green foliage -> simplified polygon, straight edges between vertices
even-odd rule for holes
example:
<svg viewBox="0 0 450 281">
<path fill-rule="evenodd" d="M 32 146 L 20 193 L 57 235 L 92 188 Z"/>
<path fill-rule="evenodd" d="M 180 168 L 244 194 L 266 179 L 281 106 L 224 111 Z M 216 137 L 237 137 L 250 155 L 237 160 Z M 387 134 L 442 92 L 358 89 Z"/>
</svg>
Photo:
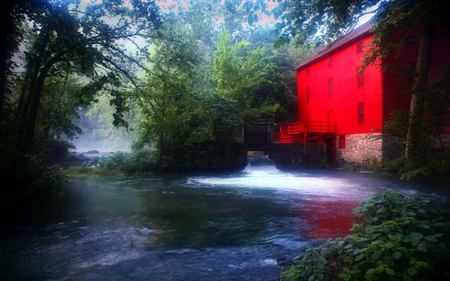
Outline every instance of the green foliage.
<svg viewBox="0 0 450 281">
<path fill-rule="evenodd" d="M 402 178 L 408 179 L 419 176 L 423 177 L 449 179 L 450 163 L 450 155 L 442 140 L 442 136 L 449 125 L 450 115 L 450 93 L 448 89 L 450 88 L 450 67 L 446 66 L 440 71 L 441 79 L 439 82 L 410 91 L 410 93 L 417 95 L 421 100 L 425 101 L 423 110 L 427 114 L 416 114 L 412 115 L 404 111 L 393 111 L 391 114 L 391 120 L 385 123 L 383 128 L 385 133 L 396 138 L 399 144 L 405 147 L 408 141 L 407 135 L 409 126 L 409 119 L 413 120 L 412 125 L 419 134 L 414 134 L 409 140 L 410 144 L 409 149 L 409 157 L 407 161 L 403 157 L 395 161 L 398 163 L 402 162 L 403 166 L 397 166 L 396 172 L 402 174 Z M 394 167 L 388 164 L 388 170 Z"/>
<path fill-rule="evenodd" d="M 386 191 L 377 194 L 355 210 L 356 218 L 352 228 L 355 233 L 343 238 L 331 239 L 321 246 L 309 249 L 305 252 L 304 257 L 296 257 L 296 264 L 292 266 L 286 274 L 287 280 L 434 280 L 447 280 L 450 276 L 448 265 L 450 261 L 450 226 L 448 210 L 440 207 L 424 198 Z"/>
<path fill-rule="evenodd" d="M 13 149 L 3 145 L 0 145 L 0 172 L 2 184 L 0 190 L 0 196 L 1 200 L 0 209 L 0 221 L 13 224 L 17 223 L 30 216 L 55 200 L 57 192 L 65 178 L 58 167 L 50 165 L 46 162 L 39 158 L 19 153 Z"/>
<path fill-rule="evenodd" d="M 61 163 L 67 160 L 69 152 L 68 151 L 69 149 L 73 149 L 76 147 L 67 141 L 55 139 L 49 139 L 51 140 L 46 140 L 42 143 L 37 146 L 35 153 L 40 157 L 49 163 L 56 164 Z"/>
<path fill-rule="evenodd" d="M 217 84 L 216 91 L 221 96 L 235 101 L 234 109 L 241 124 L 247 124 L 265 115 L 271 115 L 278 109 L 279 105 L 273 100 L 263 98 L 259 99 L 257 93 L 264 82 L 266 77 L 265 72 L 270 68 L 270 64 L 267 60 L 266 53 L 264 48 L 258 48 L 251 50 L 248 49 L 250 43 L 243 40 L 232 45 L 230 36 L 225 29 L 219 35 L 219 42 L 215 53 L 214 68 L 216 72 L 215 77 Z"/>
<path fill-rule="evenodd" d="M 91 148 L 96 147 L 97 149 L 101 147 L 103 151 L 106 149 L 110 149 L 112 151 L 129 149 L 132 143 L 137 138 L 137 130 L 139 126 L 140 114 L 139 108 L 133 98 L 127 96 L 127 107 L 129 107 L 129 112 L 123 113 L 122 118 L 127 123 L 128 129 L 124 126 L 118 127 L 114 125 L 114 115 L 116 111 L 115 107 L 111 105 L 110 96 L 104 93 L 97 95 L 96 98 L 96 102 L 81 110 L 79 110 L 80 120 L 78 124 L 83 129 L 83 134 L 73 141 L 79 151 L 80 148 L 84 146 Z"/>
<path fill-rule="evenodd" d="M 65 174 L 70 176 L 77 175 L 107 175 L 130 174 L 135 174 L 150 173 L 159 171 L 157 155 L 151 151 L 147 150 L 138 150 L 130 153 L 124 152 L 117 152 L 109 156 L 101 157 L 92 157 L 89 165 L 85 164 L 78 166 L 73 166 L 64 170 Z"/>
<path fill-rule="evenodd" d="M 430 162 L 428 162 L 423 165 L 419 165 L 414 168 L 411 168 L 401 174 L 401 179 L 409 179 L 418 177 L 434 179 L 440 179 L 450 181 L 450 152 L 445 152 L 443 153 L 439 151 L 432 154 L 436 157 L 432 157 Z"/>
<path fill-rule="evenodd" d="M 252 37 L 252 31 L 247 31 L 246 36 L 257 42 L 254 47 L 243 39 L 232 44 L 231 35 L 226 32 L 218 34 L 204 24 L 209 21 L 202 14 L 180 11 L 175 14 L 170 13 L 164 16 L 164 22 L 158 39 L 152 41 L 152 54 L 149 58 L 149 72 L 145 94 L 140 95 L 143 116 L 139 130 L 139 137 L 134 146 L 139 149 L 147 146 L 159 150 L 159 160 L 170 171 L 201 170 L 227 166 L 220 163 L 231 163 L 228 155 L 234 155 L 233 149 L 228 149 L 231 143 L 236 142 L 240 134 L 235 134 L 241 127 L 265 115 L 276 113 L 281 100 L 284 107 L 276 117 L 287 118 L 295 109 L 295 96 L 291 87 L 294 83 L 296 77 L 282 74 L 288 67 L 290 55 L 286 49 L 275 54 L 271 48 L 261 47 L 256 36 Z M 194 34 L 194 30 L 206 30 L 204 35 Z M 217 47 L 209 44 L 218 40 Z M 220 149 L 225 151 L 221 157 Z"/>
<path fill-rule="evenodd" d="M 232 144 L 225 144 L 212 142 L 191 146 L 177 147 L 176 153 L 178 153 L 178 157 L 165 156 L 160 158 L 157 151 L 145 149 L 135 150 L 129 153 L 125 152 L 117 152 L 107 157 L 96 157 L 91 159 L 89 166 L 85 164 L 78 167 L 71 167 L 63 171 L 67 175 L 105 175 L 128 174 L 163 173 L 182 173 L 204 171 L 237 171 L 243 169 L 247 163 L 246 156 L 239 153 Z"/>
<path fill-rule="evenodd" d="M 25 50 L 22 56 L 24 69 L 17 69 L 20 76 L 16 109 L 16 113 L 11 123 L 17 127 L 15 134 L 17 148 L 26 153 L 31 153 L 35 132 L 58 134 L 64 133 L 70 138 L 82 131 L 71 122 L 76 114 L 72 108 L 79 106 L 86 106 L 95 100 L 96 94 L 100 91 L 109 95 L 110 105 L 114 107 L 113 124 L 118 127 L 128 127 L 124 115 L 130 109 L 127 105 L 127 98 L 131 88 L 138 89 L 135 74 L 138 68 L 145 69 L 139 58 L 140 51 L 146 52 L 136 42 L 136 38 L 149 38 L 153 30 L 157 29 L 160 23 L 155 2 L 129 1 L 114 1 L 114 5 L 108 1 L 85 4 L 78 1 L 54 1 L 50 3 L 38 1 L 20 12 L 26 14 L 28 23 L 21 26 L 22 33 L 27 35 L 24 44 Z M 137 51 L 134 55 L 125 49 L 124 41 L 135 45 Z M 69 84 L 73 77 L 81 78 L 84 84 L 74 86 Z M 23 0 L 25 4 L 31 1 Z M 52 106 L 48 106 L 51 100 Z"/>
</svg>

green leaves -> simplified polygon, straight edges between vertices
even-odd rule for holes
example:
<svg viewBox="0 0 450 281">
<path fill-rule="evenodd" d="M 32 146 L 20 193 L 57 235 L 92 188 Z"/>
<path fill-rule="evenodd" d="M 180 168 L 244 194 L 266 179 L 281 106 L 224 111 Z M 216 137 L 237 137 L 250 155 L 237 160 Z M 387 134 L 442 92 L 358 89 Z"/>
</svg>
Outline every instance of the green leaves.
<svg viewBox="0 0 450 281">
<path fill-rule="evenodd" d="M 259 92 L 263 91 L 262 86 L 266 83 L 269 78 L 266 71 L 272 67 L 266 57 L 267 54 L 265 48 L 258 48 L 250 50 L 250 43 L 243 40 L 232 44 L 230 34 L 225 30 L 219 34 L 219 43 L 215 55 L 214 62 L 215 78 L 217 82 L 216 92 L 221 96 L 236 101 L 234 108 L 237 115 L 241 121 L 241 125 L 249 123 L 264 115 L 273 114 L 278 108 L 278 104 L 268 99 L 264 99 L 260 100 L 258 96 Z"/>
<path fill-rule="evenodd" d="M 307 276 L 318 276 L 319 272 L 328 280 L 421 280 L 426 277 L 432 280 L 444 280 L 450 272 L 446 265 L 450 262 L 449 241 L 443 238 L 450 233 L 450 226 L 448 211 L 432 204 L 426 199 L 412 197 L 392 192 L 380 192 L 356 209 L 358 223 L 353 226 L 355 233 L 344 238 L 332 239 L 320 247 L 309 249 L 307 253 L 314 253 L 314 255 L 306 254 L 302 262 L 293 266 L 290 270 L 301 271 L 307 267 L 308 271 Z M 317 265 L 319 260 L 323 263 L 323 258 L 327 261 L 324 268 Z M 300 277 L 295 280 L 309 280 Z M 381 217 L 373 219 L 375 214 Z"/>
<path fill-rule="evenodd" d="M 407 271 L 408 275 L 412 277 L 412 276 L 416 275 L 418 271 L 417 270 L 415 267 L 409 267 Z"/>
</svg>

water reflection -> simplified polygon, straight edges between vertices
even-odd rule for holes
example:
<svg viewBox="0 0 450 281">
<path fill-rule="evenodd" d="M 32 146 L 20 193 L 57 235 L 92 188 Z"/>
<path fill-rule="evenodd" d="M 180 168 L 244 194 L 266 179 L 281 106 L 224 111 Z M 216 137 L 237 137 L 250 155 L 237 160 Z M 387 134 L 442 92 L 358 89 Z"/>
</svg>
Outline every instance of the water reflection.
<svg viewBox="0 0 450 281">
<path fill-rule="evenodd" d="M 81 177 L 71 179 L 61 194 L 58 207 L 50 220 L 44 222 L 44 226 L 37 225 L 2 235 L 1 265 L 0 279 L 29 280 L 113 280 L 135 279 L 140 280 L 274 280 L 279 277 L 282 265 L 312 245 L 328 238 L 347 234 L 352 220 L 352 209 L 381 189 L 400 189 L 404 183 L 386 177 L 334 171 L 316 171 L 283 173 L 270 166 L 256 168 L 251 166 L 240 173 L 217 176 L 200 176 L 184 177 L 174 176 L 87 178 Z M 407 192 L 430 192 L 429 187 L 408 184 Z"/>
<path fill-rule="evenodd" d="M 279 200 L 292 202 L 281 202 L 282 205 L 291 205 L 292 203 L 298 217 L 304 220 L 302 232 L 307 238 L 331 238 L 340 237 L 348 234 L 353 221 L 353 215 L 352 211 L 363 201 L 371 197 L 376 192 L 373 188 L 360 185 L 352 180 L 327 177 L 322 174 L 315 175 L 314 173 L 287 173 L 281 172 L 271 165 L 252 167 L 250 164 L 242 173 L 234 176 L 226 177 L 197 177 L 189 179 L 191 184 L 200 186 L 223 187 L 237 188 L 247 190 L 255 189 L 270 190 L 279 194 L 285 194 Z"/>
</svg>

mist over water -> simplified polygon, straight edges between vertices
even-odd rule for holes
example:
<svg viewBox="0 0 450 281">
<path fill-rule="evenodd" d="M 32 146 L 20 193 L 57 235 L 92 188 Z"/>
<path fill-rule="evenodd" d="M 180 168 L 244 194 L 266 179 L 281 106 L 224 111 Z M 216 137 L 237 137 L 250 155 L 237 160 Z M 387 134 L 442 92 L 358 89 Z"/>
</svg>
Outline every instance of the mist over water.
<svg viewBox="0 0 450 281">
<path fill-rule="evenodd" d="M 80 135 L 78 138 L 68 141 L 75 145 L 75 151 L 79 153 L 83 153 L 94 150 L 101 152 L 99 153 L 118 152 L 116 151 L 130 152 L 132 144 L 135 138 L 135 135 L 128 135 L 117 136 L 111 135 L 107 137 L 97 137 L 90 135 Z"/>
<path fill-rule="evenodd" d="M 433 200 L 442 200 L 445 196 L 438 187 L 426 184 L 400 181 L 393 177 L 332 170 L 310 170 L 294 172 L 280 172 L 265 158 L 260 161 L 251 162 L 242 172 L 217 176 L 188 176 L 158 175 L 142 177 L 71 177 L 59 196 L 56 208 L 50 216 L 31 226 L 16 229 L 13 233 L 2 233 L 1 265 L 0 279 L 27 280 L 247 280 L 274 280 L 279 278 L 282 268 L 294 257 L 304 252 L 308 248 L 329 238 L 347 235 L 353 219 L 352 210 L 380 190 L 395 190 L 412 194 L 430 195 Z"/>
</svg>

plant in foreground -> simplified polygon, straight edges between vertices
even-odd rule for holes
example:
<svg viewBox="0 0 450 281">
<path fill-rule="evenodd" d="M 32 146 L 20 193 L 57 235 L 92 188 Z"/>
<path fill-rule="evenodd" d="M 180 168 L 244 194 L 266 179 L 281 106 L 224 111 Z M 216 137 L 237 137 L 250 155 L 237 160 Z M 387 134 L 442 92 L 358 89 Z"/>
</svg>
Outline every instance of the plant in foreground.
<svg viewBox="0 0 450 281">
<path fill-rule="evenodd" d="M 355 210 L 356 217 L 352 229 L 354 233 L 343 238 L 331 239 L 321 246 L 309 249 L 305 252 L 304 256 L 295 258 L 296 263 L 285 272 L 285 277 L 289 280 L 402 280 L 449 280 L 450 276 L 450 249 L 450 223 L 447 209 L 432 203 L 425 198 L 415 197 L 393 192 L 385 191 L 377 194 Z"/>
</svg>

